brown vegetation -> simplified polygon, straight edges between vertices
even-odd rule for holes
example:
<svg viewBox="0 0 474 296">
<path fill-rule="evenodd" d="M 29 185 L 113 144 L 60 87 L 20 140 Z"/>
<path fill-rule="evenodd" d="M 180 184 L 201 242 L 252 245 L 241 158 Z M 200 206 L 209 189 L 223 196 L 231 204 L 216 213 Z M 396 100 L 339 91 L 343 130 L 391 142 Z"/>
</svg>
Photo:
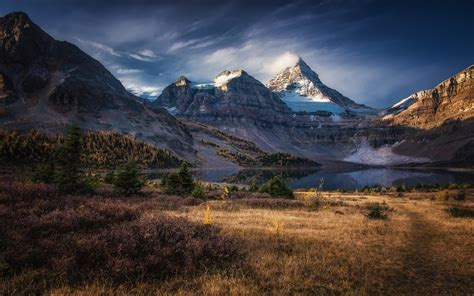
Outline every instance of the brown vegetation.
<svg viewBox="0 0 474 296">
<path fill-rule="evenodd" d="M 84 152 L 82 156 L 84 165 L 89 168 L 114 168 L 130 159 L 132 159 L 144 167 L 155 168 L 174 168 L 179 166 L 181 160 L 171 151 L 157 148 L 132 137 L 112 132 L 97 132 L 87 131 L 82 138 L 82 148 Z M 0 162 L 8 164 L 21 164 L 42 163 L 52 160 L 55 156 L 55 149 L 64 142 L 64 136 L 59 134 L 45 134 L 33 129 L 26 133 L 19 133 L 15 131 L 0 129 Z"/>
<path fill-rule="evenodd" d="M 62 196 L 54 187 L 26 182 L 4 180 L 0 184 L 0 217 L 2 224 L 0 231 L 0 294 L 14 294 L 41 293 L 59 295 L 116 295 L 139 294 L 176 295 L 202 294 L 207 295 L 280 295 L 349 294 L 353 295 L 440 294 L 472 294 L 474 290 L 472 215 L 453 217 L 448 208 L 473 208 L 473 190 L 466 190 L 466 200 L 436 201 L 434 192 L 405 192 L 403 197 L 397 197 L 396 192 L 372 194 L 340 193 L 321 193 L 316 206 L 306 201 L 314 198 L 315 192 L 297 191 L 294 199 L 275 199 L 261 193 L 233 192 L 229 199 L 203 201 L 193 197 L 180 197 L 162 194 L 156 188 L 146 188 L 143 196 L 121 197 L 105 186 L 92 196 Z M 379 208 L 388 219 L 372 220 L 366 216 L 373 207 Z M 208 197 L 222 195 L 222 189 L 205 192 Z"/>
</svg>

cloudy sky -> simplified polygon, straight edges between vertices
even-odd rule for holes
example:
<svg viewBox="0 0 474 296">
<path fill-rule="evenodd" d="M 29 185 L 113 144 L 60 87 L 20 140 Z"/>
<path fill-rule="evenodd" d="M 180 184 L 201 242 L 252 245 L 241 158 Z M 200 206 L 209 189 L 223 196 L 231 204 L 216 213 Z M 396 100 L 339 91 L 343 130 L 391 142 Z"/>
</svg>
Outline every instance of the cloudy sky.
<svg viewBox="0 0 474 296">
<path fill-rule="evenodd" d="M 244 69 L 264 83 L 300 56 L 319 74 L 323 82 L 356 101 L 376 107 L 388 106 L 416 91 L 429 88 L 474 63 L 474 26 L 472 20 L 474 13 L 474 1 L 420 1 L 362 0 L 280 1 L 195 1 L 191 0 L 153 1 L 137 0 L 129 1 L 51 0 L 2 0 L 0 14 L 21 10 L 29 14 L 31 19 L 56 38 L 74 43 L 101 62 L 132 91 L 138 94 L 156 96 L 167 85 L 181 75 L 186 75 L 190 80 L 200 82 L 210 81 L 224 69 Z"/>
</svg>

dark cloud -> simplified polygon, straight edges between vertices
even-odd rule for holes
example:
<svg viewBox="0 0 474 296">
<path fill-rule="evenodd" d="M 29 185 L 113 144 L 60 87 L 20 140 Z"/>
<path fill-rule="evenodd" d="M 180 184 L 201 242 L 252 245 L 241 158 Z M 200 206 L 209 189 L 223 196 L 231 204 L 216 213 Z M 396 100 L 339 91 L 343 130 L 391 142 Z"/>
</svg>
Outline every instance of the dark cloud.
<svg viewBox="0 0 474 296">
<path fill-rule="evenodd" d="M 196 81 L 208 81 L 225 68 L 243 68 L 264 82 L 295 55 L 300 55 L 317 71 L 324 82 L 357 101 L 378 107 L 387 106 L 417 90 L 428 88 L 473 63 L 474 41 L 474 27 L 471 20 L 474 10 L 473 1 L 343 1 L 192 1 L 188 0 L 158 1 L 23 0 L 3 0 L 0 9 L 2 14 L 18 10 L 26 11 L 33 20 L 56 38 L 73 42 L 106 65 L 125 85 L 137 92 L 155 95 L 165 86 L 183 74 Z"/>
</svg>

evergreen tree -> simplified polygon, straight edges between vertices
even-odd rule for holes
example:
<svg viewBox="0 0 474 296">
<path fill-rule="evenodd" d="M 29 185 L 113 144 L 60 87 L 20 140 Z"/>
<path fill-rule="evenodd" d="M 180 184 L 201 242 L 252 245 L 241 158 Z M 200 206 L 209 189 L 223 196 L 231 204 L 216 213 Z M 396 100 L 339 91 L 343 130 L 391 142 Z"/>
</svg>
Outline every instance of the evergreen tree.
<svg viewBox="0 0 474 296">
<path fill-rule="evenodd" d="M 258 192 L 259 190 L 259 188 L 255 179 L 252 179 L 250 183 L 250 185 L 248 189 L 249 192 Z"/>
<path fill-rule="evenodd" d="M 47 184 L 54 183 L 56 180 L 56 175 L 54 163 L 53 161 L 49 161 L 48 163 L 42 164 L 36 167 L 34 171 L 34 173 L 32 179 L 33 182 L 42 182 Z"/>
<path fill-rule="evenodd" d="M 191 173 L 189 171 L 188 166 L 186 162 L 182 162 L 179 172 L 169 174 L 163 177 L 161 181 L 161 188 L 164 193 L 169 194 L 184 195 L 191 194 L 195 186 Z"/>
<path fill-rule="evenodd" d="M 292 190 L 288 188 L 286 184 L 282 181 L 280 177 L 276 176 L 274 176 L 261 187 L 260 192 L 267 193 L 271 195 L 273 197 L 287 197 L 292 198 L 293 194 Z"/>
<path fill-rule="evenodd" d="M 188 166 L 187 162 L 182 161 L 180 169 L 178 173 L 180 179 L 182 191 L 185 194 L 189 194 L 193 191 L 194 187 L 194 183 L 193 178 L 188 168 Z"/>
<path fill-rule="evenodd" d="M 59 188 L 66 193 L 81 193 L 91 191 L 85 180 L 81 167 L 82 139 L 82 134 L 80 129 L 77 124 L 73 123 L 67 131 L 64 144 L 58 147 L 57 152 L 57 165 L 58 163 L 57 181 Z"/>
<path fill-rule="evenodd" d="M 130 161 L 123 165 L 122 165 L 115 171 L 111 180 L 115 191 L 119 193 L 127 195 L 131 195 L 139 193 L 142 188 L 144 184 L 143 180 L 139 176 L 139 167 L 134 161 Z"/>
</svg>

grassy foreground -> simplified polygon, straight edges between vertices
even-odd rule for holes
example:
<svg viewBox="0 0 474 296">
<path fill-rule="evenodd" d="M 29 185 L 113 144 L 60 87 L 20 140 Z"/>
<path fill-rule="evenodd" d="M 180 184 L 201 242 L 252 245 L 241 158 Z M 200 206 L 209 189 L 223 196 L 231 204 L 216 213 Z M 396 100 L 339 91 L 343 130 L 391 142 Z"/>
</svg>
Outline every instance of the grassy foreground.
<svg viewBox="0 0 474 296">
<path fill-rule="evenodd" d="M 468 190 L 465 201 L 440 201 L 438 192 L 420 192 L 372 194 L 324 192 L 322 198 L 314 199 L 314 192 L 296 191 L 294 200 L 270 198 L 264 194 L 242 192 L 234 193 L 226 200 L 202 199 L 164 195 L 154 188 L 146 188 L 145 196 L 121 197 L 105 187 L 92 196 L 63 196 L 49 186 L 3 179 L 0 186 L 0 241 L 0 294 L 93 295 L 124 295 L 128 294 L 155 295 L 296 295 L 329 294 L 364 295 L 385 294 L 467 295 L 474 293 L 474 221 L 471 216 L 474 209 L 474 190 Z M 374 208 L 382 214 L 374 219 L 367 218 Z M 219 197 L 221 192 L 208 192 L 209 196 Z"/>
</svg>

